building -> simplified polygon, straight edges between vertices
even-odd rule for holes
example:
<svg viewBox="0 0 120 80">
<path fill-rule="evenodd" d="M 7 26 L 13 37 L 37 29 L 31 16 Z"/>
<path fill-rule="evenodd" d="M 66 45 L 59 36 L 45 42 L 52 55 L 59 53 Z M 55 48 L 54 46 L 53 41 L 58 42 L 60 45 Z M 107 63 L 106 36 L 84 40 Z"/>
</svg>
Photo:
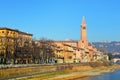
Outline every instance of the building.
<svg viewBox="0 0 120 80">
<path fill-rule="evenodd" d="M 88 48 L 88 44 L 87 35 L 87 29 L 84 17 L 82 19 L 82 23 L 80 27 L 81 27 L 81 38 L 78 42 L 78 47 L 81 48 Z"/>
<path fill-rule="evenodd" d="M 27 32 L 28 33 L 20 31 L 19 30 L 18 38 L 17 42 L 18 40 L 18 46 L 20 47 L 24 47 L 22 46 L 26 45 L 32 46 L 32 37 L 33 35 Z"/>
<path fill-rule="evenodd" d="M 88 42 L 87 37 L 87 29 L 84 17 L 82 19 L 82 23 L 80 27 L 81 29 L 80 33 L 81 32 L 80 34 L 81 36 L 80 35 L 81 39 L 77 41 L 69 41 L 71 40 L 63 41 L 55 41 L 56 45 L 60 46 L 58 45 L 63 44 L 64 44 L 63 48 L 66 44 L 68 46 L 66 46 L 68 49 L 67 50 L 69 51 L 69 46 L 70 47 L 72 51 L 73 49 L 73 52 L 70 52 L 68 53 L 70 54 L 64 53 L 64 57 L 65 61 L 67 61 L 68 62 L 70 58 L 69 55 L 72 55 L 72 57 L 75 55 L 75 56 L 76 57 L 72 58 L 71 59 L 72 61 L 70 62 L 88 62 L 93 61 L 94 57 L 93 59 L 94 55 L 93 55 L 96 51 L 97 53 L 97 49 L 95 48 Z M 67 59 L 66 59 L 68 56 L 69 58 L 69 59 Z"/>
<path fill-rule="evenodd" d="M 33 50 L 32 43 L 32 37 L 33 35 L 29 33 L 20 31 L 18 31 L 18 35 L 16 49 L 15 59 L 15 63 L 22 63 L 20 64 L 25 63 L 32 63 L 32 58 L 33 52 L 32 48 Z"/>
<path fill-rule="evenodd" d="M 18 49 L 19 47 L 23 48 L 26 44 L 28 47 L 28 45 L 32 46 L 32 42 L 31 44 L 32 40 L 32 34 L 30 34 L 23 32 L 20 31 L 15 29 L 11 29 L 6 27 L 1 27 L 0 30 L 0 63 L 5 63 L 3 64 L 10 63 L 14 63 L 15 62 L 17 57 L 15 56 L 21 56 L 19 55 L 23 52 L 21 50 L 21 53 Z M 17 53 L 20 52 L 20 54 Z"/>
<path fill-rule="evenodd" d="M 64 41 L 66 42 L 62 41 L 54 41 L 54 45 L 56 45 L 57 51 L 55 52 L 56 58 L 55 56 L 56 63 L 74 63 L 75 62 L 76 54 L 76 47 L 66 44 L 71 42 L 66 41 L 68 42 Z M 71 44 L 73 44 L 72 41 Z"/>
<path fill-rule="evenodd" d="M 14 57 L 15 49 L 17 42 L 18 36 L 18 32 L 20 31 L 12 29 L 4 27 L 2 28 L 0 28 L 0 63 L 4 63 L 8 62 L 8 63 L 13 61 Z"/>
</svg>

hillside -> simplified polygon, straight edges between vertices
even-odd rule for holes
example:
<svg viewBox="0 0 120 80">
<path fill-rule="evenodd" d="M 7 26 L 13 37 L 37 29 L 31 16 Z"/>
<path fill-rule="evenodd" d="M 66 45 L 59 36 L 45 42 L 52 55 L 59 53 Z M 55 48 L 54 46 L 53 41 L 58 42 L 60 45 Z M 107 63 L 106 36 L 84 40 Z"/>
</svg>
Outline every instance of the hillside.
<svg viewBox="0 0 120 80">
<path fill-rule="evenodd" d="M 120 54 L 120 42 L 114 41 L 110 41 L 112 42 L 93 42 L 92 44 L 97 48 L 104 49 L 107 53 Z"/>
</svg>

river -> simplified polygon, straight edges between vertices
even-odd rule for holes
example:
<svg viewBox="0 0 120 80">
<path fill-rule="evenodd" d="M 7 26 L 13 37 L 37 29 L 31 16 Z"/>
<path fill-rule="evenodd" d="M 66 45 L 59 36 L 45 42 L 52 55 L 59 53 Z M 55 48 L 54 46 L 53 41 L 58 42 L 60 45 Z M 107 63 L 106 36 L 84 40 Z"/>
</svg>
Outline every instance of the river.
<svg viewBox="0 0 120 80">
<path fill-rule="evenodd" d="M 84 78 L 80 79 L 76 79 L 79 80 L 120 80 L 120 70 L 116 70 L 116 71 L 109 73 L 104 74 L 102 75 L 89 77 Z"/>
</svg>

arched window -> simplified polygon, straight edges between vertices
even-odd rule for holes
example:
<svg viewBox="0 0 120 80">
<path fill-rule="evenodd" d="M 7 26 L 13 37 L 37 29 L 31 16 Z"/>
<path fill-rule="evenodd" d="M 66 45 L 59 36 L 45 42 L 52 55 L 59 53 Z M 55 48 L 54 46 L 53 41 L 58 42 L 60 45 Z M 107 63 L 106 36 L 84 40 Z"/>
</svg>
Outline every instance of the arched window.
<svg viewBox="0 0 120 80">
<path fill-rule="evenodd" d="M 86 29 L 86 27 L 83 27 L 83 29 Z"/>
</svg>

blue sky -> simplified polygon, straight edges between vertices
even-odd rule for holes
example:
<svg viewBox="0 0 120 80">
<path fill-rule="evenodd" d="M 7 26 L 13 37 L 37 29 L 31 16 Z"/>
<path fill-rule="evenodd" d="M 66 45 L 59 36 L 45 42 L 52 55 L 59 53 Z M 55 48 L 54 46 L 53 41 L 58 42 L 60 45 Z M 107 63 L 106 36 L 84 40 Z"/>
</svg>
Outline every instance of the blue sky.
<svg viewBox="0 0 120 80">
<path fill-rule="evenodd" d="M 82 18 L 82 16 L 85 16 L 85 18 L 87 25 L 87 32 L 88 32 L 87 36 L 89 41 L 98 41 L 105 40 L 116 41 L 120 41 L 120 1 L 118 0 L 0 0 L 0 27 L 4 27 L 4 26 L 15 29 L 19 29 L 19 30 L 31 33 L 38 39 L 42 37 L 45 37 L 49 39 L 59 40 L 70 39 L 75 40 L 79 40 L 80 38 L 80 26 Z"/>
</svg>

